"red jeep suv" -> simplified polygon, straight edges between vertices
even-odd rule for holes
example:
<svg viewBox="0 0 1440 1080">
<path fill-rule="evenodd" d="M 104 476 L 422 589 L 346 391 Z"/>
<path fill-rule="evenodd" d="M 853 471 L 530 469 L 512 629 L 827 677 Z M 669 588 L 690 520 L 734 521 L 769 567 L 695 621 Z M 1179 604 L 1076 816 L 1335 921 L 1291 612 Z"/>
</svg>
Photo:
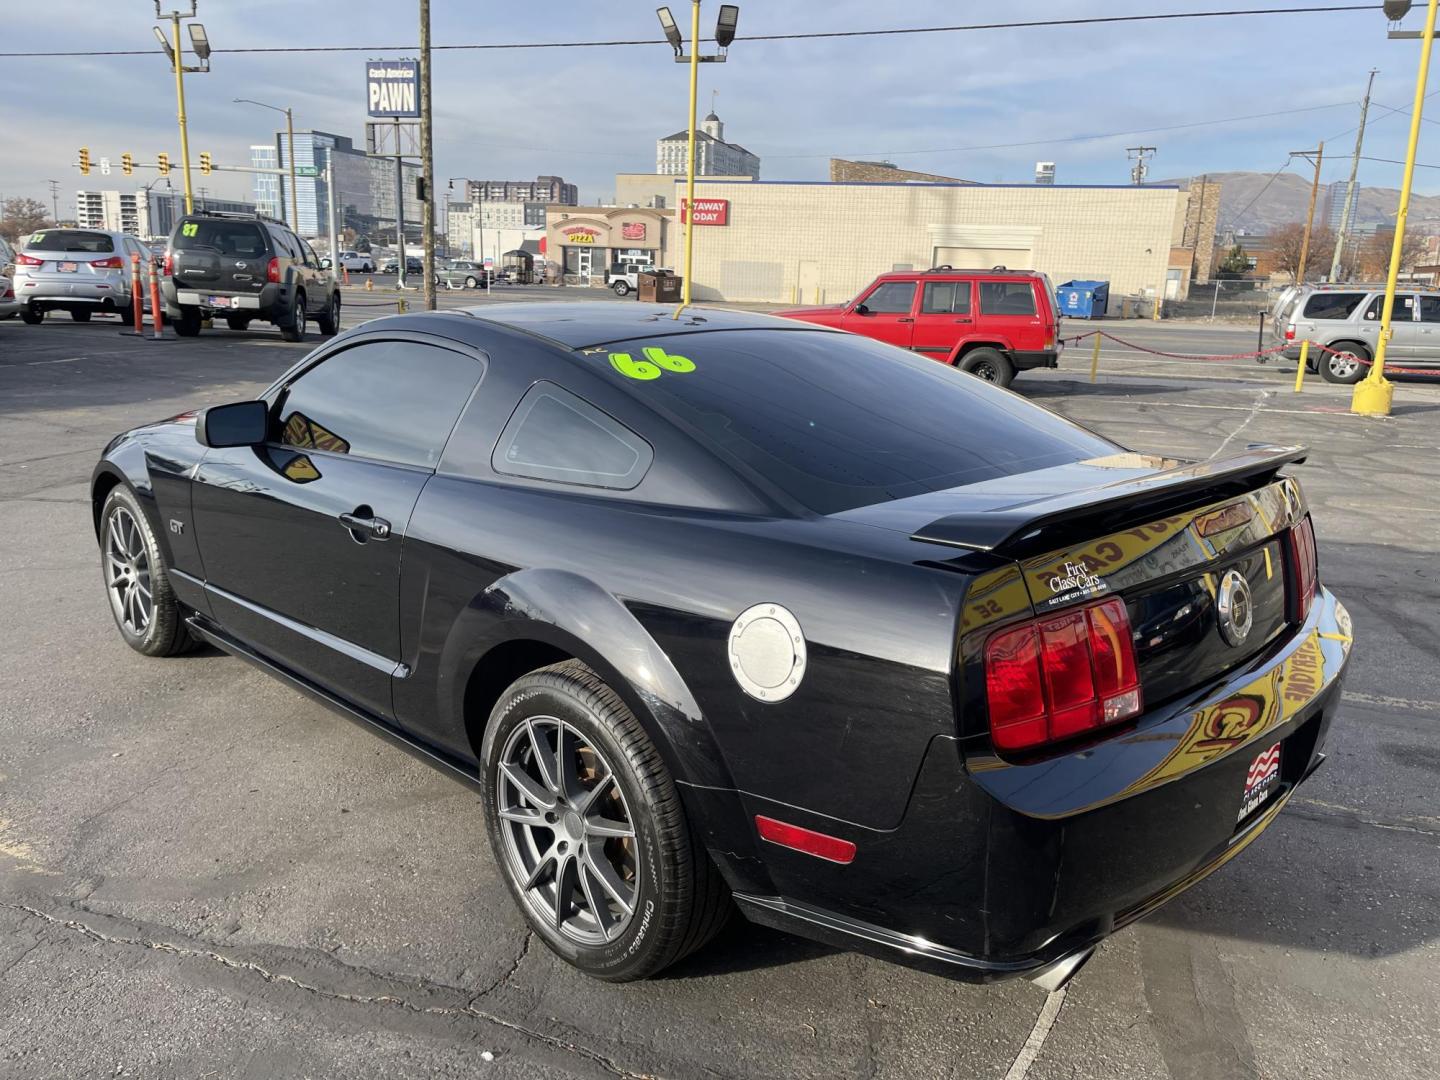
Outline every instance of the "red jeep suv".
<svg viewBox="0 0 1440 1080">
<path fill-rule="evenodd" d="M 1006 387 L 1019 369 L 1057 366 L 1062 345 L 1058 338 L 1058 314 L 1051 285 L 1045 274 L 997 267 L 990 270 L 957 270 L 947 265 L 924 271 L 883 273 L 848 304 L 779 310 L 772 314 L 845 330 L 913 350 Z"/>
</svg>

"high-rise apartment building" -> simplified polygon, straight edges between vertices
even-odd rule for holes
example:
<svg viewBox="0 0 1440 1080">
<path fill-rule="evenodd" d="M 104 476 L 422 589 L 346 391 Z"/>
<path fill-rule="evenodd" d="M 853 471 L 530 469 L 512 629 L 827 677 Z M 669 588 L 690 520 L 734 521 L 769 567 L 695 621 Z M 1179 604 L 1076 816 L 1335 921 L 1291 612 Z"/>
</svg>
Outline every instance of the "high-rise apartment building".
<svg viewBox="0 0 1440 1080">
<path fill-rule="evenodd" d="M 713 111 L 706 116 L 696 135 L 696 176 L 747 176 L 757 180 L 760 176 L 760 158 L 742 146 L 724 141 L 724 124 Z M 683 130 L 656 141 L 656 170 L 658 174 L 683 175 L 687 173 L 688 151 L 688 130 Z"/>
</svg>

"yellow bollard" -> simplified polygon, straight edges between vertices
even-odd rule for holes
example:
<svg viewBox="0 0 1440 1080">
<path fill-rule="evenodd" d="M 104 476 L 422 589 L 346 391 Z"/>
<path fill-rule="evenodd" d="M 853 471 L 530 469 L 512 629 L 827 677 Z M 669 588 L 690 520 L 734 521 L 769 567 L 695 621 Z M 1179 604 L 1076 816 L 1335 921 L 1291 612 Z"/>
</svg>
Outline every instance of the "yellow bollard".
<svg viewBox="0 0 1440 1080">
<path fill-rule="evenodd" d="M 366 291 L 373 291 L 374 288 L 373 279 L 367 277 L 365 284 Z"/>
<path fill-rule="evenodd" d="M 1096 380 L 1101 346 L 1101 336 L 1099 332 L 1094 332 L 1094 343 L 1092 353 L 1092 360 L 1090 374 L 1090 382 L 1095 384 Z"/>
<path fill-rule="evenodd" d="M 1303 380 L 1307 370 L 1309 341 L 1306 339 L 1302 341 L 1297 374 L 1294 387 L 1294 392 L 1301 393 L 1303 386 Z"/>
<path fill-rule="evenodd" d="M 403 314 L 407 312 L 407 302 L 404 296 L 396 299 L 397 314 Z"/>
<path fill-rule="evenodd" d="M 817 306 L 821 303 L 820 289 L 818 286 L 815 289 L 814 297 L 814 302 Z"/>
</svg>

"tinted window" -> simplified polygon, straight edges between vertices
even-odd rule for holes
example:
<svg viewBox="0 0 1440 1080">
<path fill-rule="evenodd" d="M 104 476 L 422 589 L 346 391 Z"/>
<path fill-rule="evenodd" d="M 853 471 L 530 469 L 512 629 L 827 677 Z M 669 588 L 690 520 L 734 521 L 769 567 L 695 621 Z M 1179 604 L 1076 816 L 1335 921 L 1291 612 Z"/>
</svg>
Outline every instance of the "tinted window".
<svg viewBox="0 0 1440 1080">
<path fill-rule="evenodd" d="M 690 360 L 693 371 L 676 364 L 648 379 L 627 377 L 600 351 L 584 354 L 597 368 L 635 396 L 705 437 L 715 449 L 755 471 L 805 506 L 821 514 L 987 480 L 1115 452 L 1116 446 L 1041 408 L 956 370 L 858 336 L 818 332 L 748 330 L 669 337 L 645 343 Z"/>
<path fill-rule="evenodd" d="M 111 252 L 115 251 L 114 239 L 106 233 L 78 230 L 52 229 L 37 232 L 31 235 L 25 247 L 29 250 L 39 250 L 84 253 L 92 252 L 97 253 Z"/>
<path fill-rule="evenodd" d="M 1425 295 L 1420 298 L 1421 303 L 1420 312 L 1421 321 L 1429 323 L 1440 322 L 1440 296 Z"/>
<path fill-rule="evenodd" d="M 374 342 L 361 344 L 335 354 L 301 376 L 280 399 L 278 440 L 283 444 L 433 468 L 482 371 L 478 360 L 446 349 L 409 342 Z"/>
<path fill-rule="evenodd" d="M 911 311 L 915 289 L 914 282 L 886 282 L 877 287 L 862 301 L 869 312 L 876 313 L 907 314 Z"/>
<path fill-rule="evenodd" d="M 1411 294 L 1397 294 L 1394 299 L 1394 304 L 1392 310 L 1392 322 L 1401 321 L 1412 321 L 1414 317 L 1415 296 Z M 1383 311 L 1384 297 L 1382 293 L 1376 296 L 1368 306 L 1363 316 L 1365 320 L 1380 320 Z"/>
<path fill-rule="evenodd" d="M 1033 286 L 1029 280 L 1019 281 L 989 281 L 980 283 L 980 312 L 984 314 L 1005 315 L 1036 315 L 1036 309 Z"/>
<path fill-rule="evenodd" d="M 256 258 L 266 253 L 266 244 L 263 232 L 256 223 L 218 219 L 198 219 L 182 222 L 172 239 L 172 246 L 177 251 L 206 250 L 241 258 Z"/>
<path fill-rule="evenodd" d="M 1311 319 L 1347 319 L 1363 300 L 1366 294 L 1362 292 L 1320 292 L 1312 295 L 1308 298 L 1303 309 L 1302 316 Z"/>
<path fill-rule="evenodd" d="M 949 281 L 925 283 L 922 299 L 921 314 L 966 314 L 970 313 L 971 283 L 967 281 Z"/>
<path fill-rule="evenodd" d="M 306 266 L 317 267 L 320 265 L 320 260 L 309 243 L 306 241 L 301 241 L 302 246 L 305 257 Z"/>
<path fill-rule="evenodd" d="M 552 383 L 539 382 L 529 390 L 510 419 L 497 444 L 491 463 L 497 472 L 531 478 L 626 490 L 637 486 L 653 459 L 653 450 L 643 439 L 586 401 Z"/>
</svg>

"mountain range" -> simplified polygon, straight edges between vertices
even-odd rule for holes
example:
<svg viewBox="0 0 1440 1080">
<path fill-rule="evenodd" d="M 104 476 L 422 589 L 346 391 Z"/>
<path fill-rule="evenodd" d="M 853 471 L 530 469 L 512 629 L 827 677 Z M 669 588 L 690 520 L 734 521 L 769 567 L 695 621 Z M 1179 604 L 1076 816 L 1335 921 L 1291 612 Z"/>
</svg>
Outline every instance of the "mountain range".
<svg viewBox="0 0 1440 1080">
<path fill-rule="evenodd" d="M 1209 173 L 1205 182 L 1221 184 L 1218 231 L 1223 234 L 1234 228 L 1261 234 L 1278 226 L 1306 220 L 1312 182 L 1291 171 L 1277 175 L 1244 171 Z M 1392 221 L 1398 206 L 1399 190 L 1395 188 L 1359 186 L 1355 223 L 1363 228 Z M 1440 196 L 1412 195 L 1409 216 L 1410 227 L 1426 232 L 1440 232 Z M 1346 181 L 1322 183 L 1317 197 L 1316 225 L 1326 223 L 1329 191 L 1333 188 L 1337 222 Z M 1199 186 L 1201 177 L 1193 177 L 1158 182 L 1182 187 Z"/>
</svg>

